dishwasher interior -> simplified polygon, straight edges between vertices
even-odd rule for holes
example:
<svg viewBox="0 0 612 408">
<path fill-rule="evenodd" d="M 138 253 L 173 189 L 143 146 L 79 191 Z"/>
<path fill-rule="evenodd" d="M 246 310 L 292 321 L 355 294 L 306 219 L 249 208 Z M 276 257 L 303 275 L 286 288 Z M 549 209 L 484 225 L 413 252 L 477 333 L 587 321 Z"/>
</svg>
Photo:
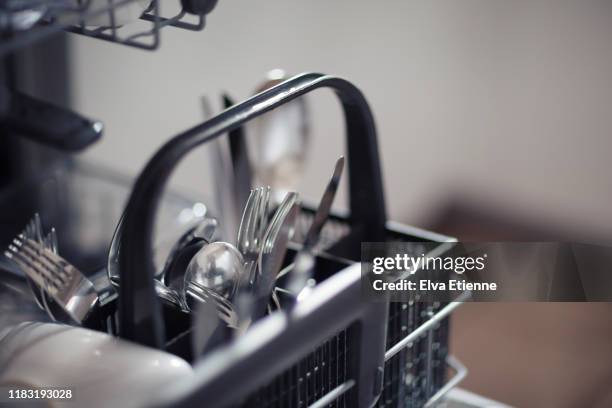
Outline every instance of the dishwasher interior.
<svg viewBox="0 0 612 408">
<path fill-rule="evenodd" d="M 365 302 L 361 292 L 361 242 L 410 242 L 417 256 L 430 247 L 438 254 L 454 242 L 454 238 L 397 223 L 387 219 L 375 124 L 367 99 L 353 82 L 332 75 L 308 73 L 277 81 L 241 103 L 228 103 L 225 111 L 168 139 L 134 179 L 74 159 L 104 135 L 104 118 L 90 119 L 61 105 L 71 76 L 60 58 L 56 63 L 63 77 L 44 81 L 45 70 L 36 65 L 47 63 L 48 54 L 62 55 L 61 31 L 134 48 L 134 52 L 153 52 L 163 45 L 164 30 L 204 31 L 206 19 L 213 18 L 216 0 L 163 2 L 156 0 L 31 0 L 0 2 L 0 50 L 3 86 L 1 110 L 3 161 L 0 177 L 0 206 L 3 216 L 1 237 L 6 256 L 1 260 L 3 294 L 16 305 L 4 304 L 0 341 L 11 342 L 10 336 L 36 329 L 24 321 L 69 323 L 103 335 L 175 356 L 188 363 L 194 373 L 150 390 L 148 394 L 121 399 L 131 388 L 129 376 L 104 390 L 124 406 L 295 407 L 427 407 L 453 403 L 446 395 L 467 375 L 467 369 L 448 352 L 450 315 L 469 294 L 451 303 L 420 300 L 405 302 Z M 260 304 L 247 294 L 231 304 L 195 284 L 184 290 L 227 312 L 234 323 L 214 331 L 216 344 L 204 353 L 194 340 L 198 331 L 195 307 L 189 308 L 158 287 L 160 270 L 173 248 L 159 251 L 153 231 L 167 233 L 172 244 L 183 232 L 210 217 L 223 226 L 225 214 L 209 214 L 202 210 L 208 205 L 164 188 L 173 170 L 194 148 L 228 138 L 231 151 L 229 165 L 237 175 L 244 164 L 245 125 L 298 101 L 302 96 L 320 89 L 333 89 L 342 107 L 346 133 L 346 176 L 349 187 L 349 212 L 330 212 L 321 225 L 321 204 L 283 200 L 270 205 L 277 210 L 256 221 L 278 226 L 275 237 L 284 236 L 284 219 L 294 217 L 291 237 L 286 236 L 285 251 L 271 260 L 279 265 L 272 300 L 268 296 L 257 318 L 242 329 L 241 313 Z M 63 304 L 52 277 L 25 278 L 23 269 L 41 270 L 59 259 L 76 265 L 84 274 L 73 294 L 79 301 L 95 292 L 95 313 L 81 313 L 73 297 Z M 305 262 L 309 282 L 298 294 L 286 289 L 295 285 L 293 272 Z M 242 208 L 252 198 L 262 206 L 266 190 L 257 197 L 250 193 L 253 183 L 242 189 L 233 205 Z M 23 88 L 55 93 L 56 105 L 32 96 Z M 201 245 L 232 239 L 220 232 L 196 241 Z M 15 379 L 5 372 L 0 377 L 2 387 L 15 385 Z M 312 245 L 311 226 L 319 224 L 316 245 Z M 267 258 L 259 254 L 254 270 L 262 269 Z M 276 240 L 271 238 L 270 258 L 274 258 Z M 47 50 L 40 49 L 39 43 L 50 44 Z M 89 285 L 87 296 L 78 291 Z"/>
</svg>

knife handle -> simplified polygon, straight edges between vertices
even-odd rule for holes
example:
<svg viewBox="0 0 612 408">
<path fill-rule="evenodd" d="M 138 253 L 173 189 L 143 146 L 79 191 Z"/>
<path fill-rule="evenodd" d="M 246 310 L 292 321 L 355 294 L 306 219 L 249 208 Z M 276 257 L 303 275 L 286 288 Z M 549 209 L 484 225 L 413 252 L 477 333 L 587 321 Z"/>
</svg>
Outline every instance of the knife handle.
<svg viewBox="0 0 612 408">
<path fill-rule="evenodd" d="M 83 150 L 98 140 L 102 136 L 103 126 L 101 122 L 85 118 L 71 111 L 14 91 L 10 97 L 6 109 L 0 119 L 0 125 L 9 131 L 17 133 L 34 141 L 67 152 L 75 152 Z"/>
</svg>

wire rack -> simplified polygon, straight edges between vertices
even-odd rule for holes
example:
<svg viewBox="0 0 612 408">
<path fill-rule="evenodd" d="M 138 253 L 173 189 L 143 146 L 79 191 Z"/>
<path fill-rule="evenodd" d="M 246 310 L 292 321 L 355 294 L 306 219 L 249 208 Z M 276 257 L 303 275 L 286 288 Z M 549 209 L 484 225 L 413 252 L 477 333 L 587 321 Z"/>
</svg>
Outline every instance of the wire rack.
<svg viewBox="0 0 612 408">
<path fill-rule="evenodd" d="M 314 350 L 306 357 L 277 377 L 270 383 L 248 397 L 241 407 L 248 408 L 310 407 L 336 388 L 351 381 L 355 374 L 347 370 L 351 353 L 350 344 L 351 329 L 348 328 L 331 337 Z M 432 398 L 441 390 L 446 382 L 449 318 L 444 317 L 430 329 L 385 362 L 381 395 L 376 406 L 379 408 L 420 407 L 436 402 Z M 428 321 L 448 305 L 437 302 L 417 302 L 389 302 L 386 337 L 386 349 L 389 350 Z M 337 218 L 327 223 L 322 233 L 320 248 L 323 252 L 348 234 L 350 227 Z M 307 210 L 301 213 L 297 223 L 296 240 L 299 245 L 312 221 L 313 214 Z M 326 406 L 333 407 L 346 407 L 346 393 L 342 393 Z M 412 247 L 415 256 L 423 252 L 423 247 L 415 243 Z"/>
<path fill-rule="evenodd" d="M 350 335 L 350 330 L 343 330 L 324 342 L 306 357 L 289 369 L 285 371 L 269 384 L 247 398 L 241 407 L 266 408 L 276 408 L 285 407 L 290 408 L 311 406 L 333 390 L 349 382 L 349 357 L 353 354 L 347 339 Z M 341 408 L 347 407 L 347 396 L 343 393 L 330 403 L 330 406 Z"/>
<path fill-rule="evenodd" d="M 160 46 L 160 30 L 169 26 L 192 31 L 201 31 L 205 25 L 205 15 L 195 15 L 187 12 L 178 0 L 163 2 L 164 12 L 161 0 L 76 0 L 27 0 L 22 2 L 3 2 L 0 6 L 0 55 L 12 52 L 62 30 L 102 40 L 147 50 L 154 50 Z"/>
</svg>

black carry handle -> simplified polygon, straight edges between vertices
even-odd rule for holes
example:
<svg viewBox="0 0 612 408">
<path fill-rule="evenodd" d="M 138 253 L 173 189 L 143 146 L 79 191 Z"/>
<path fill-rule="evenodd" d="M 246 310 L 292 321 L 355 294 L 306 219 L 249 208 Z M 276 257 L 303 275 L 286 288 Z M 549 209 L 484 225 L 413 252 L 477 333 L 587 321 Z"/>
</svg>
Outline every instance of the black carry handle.
<svg viewBox="0 0 612 408">
<path fill-rule="evenodd" d="M 351 83 L 341 78 L 315 73 L 308 73 L 294 77 L 267 90 L 174 137 L 164 144 L 150 160 L 137 179 L 126 207 L 123 233 L 119 258 L 121 284 L 119 302 L 120 336 L 142 344 L 161 348 L 164 343 L 163 332 L 164 324 L 154 289 L 153 243 L 152 239 L 155 215 L 164 187 L 172 172 L 183 157 L 194 148 L 221 135 L 236 129 L 248 121 L 313 90 L 320 88 L 329 88 L 335 91 L 341 102 L 345 117 L 347 136 L 347 156 L 349 168 L 350 214 L 351 225 L 360 231 L 360 236 L 371 241 L 383 241 L 385 233 L 386 214 L 374 119 L 362 92 Z"/>
</svg>

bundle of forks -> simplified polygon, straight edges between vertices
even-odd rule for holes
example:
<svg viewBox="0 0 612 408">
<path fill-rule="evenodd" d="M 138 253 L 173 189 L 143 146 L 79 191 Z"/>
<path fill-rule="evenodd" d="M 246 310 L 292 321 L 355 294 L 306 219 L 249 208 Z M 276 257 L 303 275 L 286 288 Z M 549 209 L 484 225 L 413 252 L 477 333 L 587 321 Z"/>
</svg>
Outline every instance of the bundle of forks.
<svg viewBox="0 0 612 408">
<path fill-rule="evenodd" d="M 82 325 L 86 324 L 98 306 L 98 294 L 92 282 L 79 270 L 58 254 L 58 242 L 56 230 L 53 228 L 44 236 L 40 216 L 36 213 L 32 220 L 28 223 L 23 231 L 15 237 L 4 253 L 6 257 L 14 262 L 23 272 L 26 276 L 38 305 L 45 310 L 51 319 Z"/>
</svg>

